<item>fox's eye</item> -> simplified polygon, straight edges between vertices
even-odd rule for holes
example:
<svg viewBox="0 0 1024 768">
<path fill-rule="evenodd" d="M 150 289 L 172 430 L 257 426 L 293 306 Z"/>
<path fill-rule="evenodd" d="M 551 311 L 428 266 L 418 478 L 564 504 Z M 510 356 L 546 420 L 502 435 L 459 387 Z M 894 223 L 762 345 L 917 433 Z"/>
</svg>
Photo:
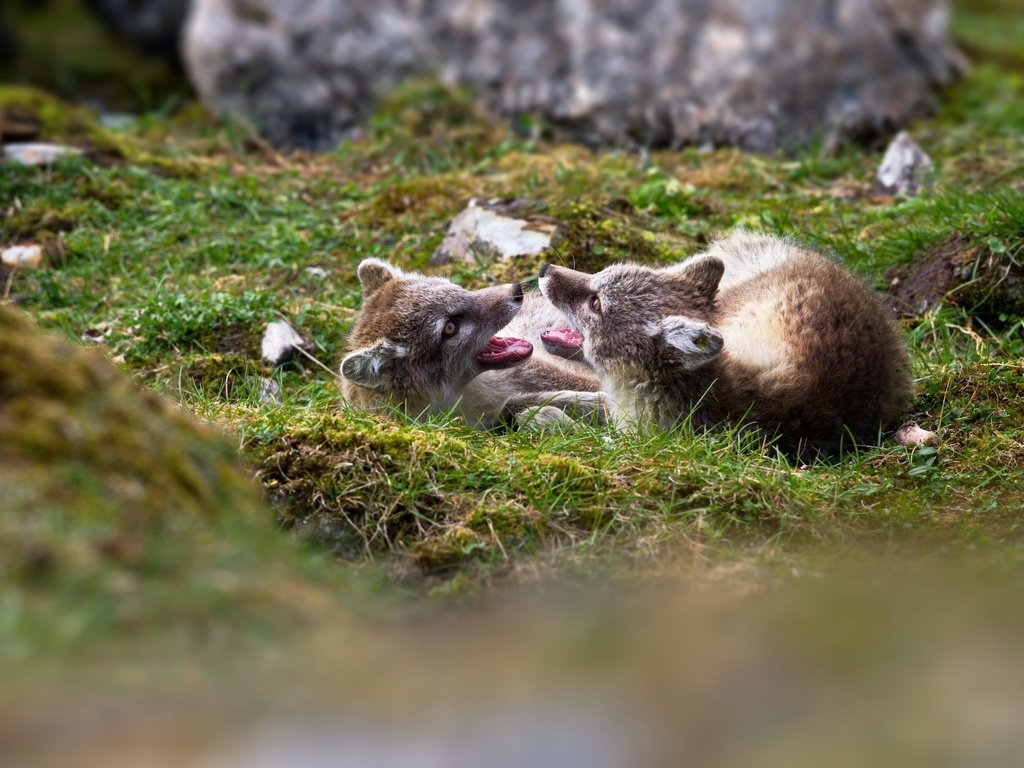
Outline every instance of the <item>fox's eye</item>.
<svg viewBox="0 0 1024 768">
<path fill-rule="evenodd" d="M 596 294 L 591 297 L 589 304 L 591 309 L 592 310 L 597 313 L 601 313 L 601 301 L 599 296 Z"/>
<path fill-rule="evenodd" d="M 455 335 L 458 329 L 457 324 L 453 320 L 449 319 L 445 325 L 442 332 L 442 336 L 445 338 L 449 338 Z"/>
</svg>

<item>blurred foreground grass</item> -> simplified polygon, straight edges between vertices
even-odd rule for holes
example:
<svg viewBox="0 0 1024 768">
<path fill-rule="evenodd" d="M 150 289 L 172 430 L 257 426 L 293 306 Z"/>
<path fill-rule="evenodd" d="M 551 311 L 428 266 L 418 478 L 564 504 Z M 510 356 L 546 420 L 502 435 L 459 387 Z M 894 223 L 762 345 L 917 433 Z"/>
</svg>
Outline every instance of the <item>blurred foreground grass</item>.
<svg viewBox="0 0 1024 768">
<path fill-rule="evenodd" d="M 673 581 L 652 589 L 563 592 L 472 613 L 438 614 L 416 622 L 319 622 L 285 645 L 202 660 L 169 657 L 160 666 L 120 659 L 112 677 L 109 658 L 98 664 L 94 656 L 40 686 L 40 675 L 9 675 L 0 707 L 0 755 L 18 766 L 82 765 L 225 766 L 374 765 L 800 766 L 1007 766 L 1016 764 L 1024 702 L 1021 613 L 1006 608 L 1020 603 L 1020 565 L 1006 568 L 976 557 L 945 558 L 940 564 L 819 552 L 785 583 L 742 596 L 721 579 Z"/>
</svg>

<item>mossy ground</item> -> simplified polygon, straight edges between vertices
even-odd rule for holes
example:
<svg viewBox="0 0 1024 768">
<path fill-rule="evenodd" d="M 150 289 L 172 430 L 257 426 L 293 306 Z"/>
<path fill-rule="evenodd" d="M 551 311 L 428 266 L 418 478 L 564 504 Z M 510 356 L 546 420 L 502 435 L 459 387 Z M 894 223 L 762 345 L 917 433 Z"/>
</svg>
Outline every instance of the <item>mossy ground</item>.
<svg viewBox="0 0 1024 768">
<path fill-rule="evenodd" d="M 1019 57 L 1020 25 L 986 32 L 1013 14 L 997 3 L 965 7 L 956 14 L 956 32 L 979 59 L 978 67 L 945 93 L 937 116 L 911 129 L 936 162 L 935 189 L 917 198 L 892 200 L 870 191 L 883 147 L 846 146 L 827 158 L 814 149 L 796 157 L 749 156 L 732 150 L 659 152 L 645 158 L 626 151 L 597 152 L 525 138 L 481 118 L 465 95 L 429 83 L 409 85 L 382 106 L 364 135 L 325 155 L 279 154 L 238 125 L 219 123 L 196 107 L 173 105 L 116 128 L 104 127 L 95 112 L 18 85 L 0 87 L 0 107 L 36 116 L 41 140 L 69 142 L 91 153 L 36 170 L 0 164 L 0 243 L 38 242 L 45 245 L 46 267 L 7 274 L 0 288 L 43 327 L 73 339 L 102 328 L 106 354 L 138 380 L 233 435 L 275 503 L 283 541 L 312 540 L 315 548 L 286 562 L 325 557 L 340 571 L 380 569 L 416 593 L 487 595 L 497 586 L 549 579 L 648 579 L 681 563 L 694 572 L 739 559 L 785 575 L 814 543 L 849 543 L 890 552 L 931 553 L 962 544 L 1010 561 L 1023 555 L 1020 509 L 1024 494 L 1024 322 L 1017 307 L 946 306 L 903 322 L 911 342 L 919 393 L 908 415 L 944 437 L 938 450 L 885 447 L 812 467 L 795 467 L 726 435 L 689 437 L 591 427 L 544 436 L 477 432 L 446 418 L 420 424 L 403 417 L 357 414 L 340 407 L 333 375 L 312 363 L 271 371 L 259 361 L 260 330 L 271 320 L 285 317 L 309 342 L 313 355 L 335 368 L 360 297 L 354 267 L 366 256 L 387 257 L 404 268 L 423 269 L 450 219 L 473 197 L 520 197 L 564 223 L 553 258 L 588 270 L 621 258 L 670 263 L 735 225 L 790 236 L 830 252 L 881 290 L 894 272 L 950 241 L 1019 263 L 1024 256 L 1024 71 Z M 512 278 L 531 282 L 537 263 L 450 268 L 447 274 L 470 288 Z M 265 377 L 278 381 L 284 402 L 265 402 L 258 396 Z M 182 584 L 183 602 L 200 588 Z M 18 523 L 11 541 L 28 541 Z"/>
</svg>

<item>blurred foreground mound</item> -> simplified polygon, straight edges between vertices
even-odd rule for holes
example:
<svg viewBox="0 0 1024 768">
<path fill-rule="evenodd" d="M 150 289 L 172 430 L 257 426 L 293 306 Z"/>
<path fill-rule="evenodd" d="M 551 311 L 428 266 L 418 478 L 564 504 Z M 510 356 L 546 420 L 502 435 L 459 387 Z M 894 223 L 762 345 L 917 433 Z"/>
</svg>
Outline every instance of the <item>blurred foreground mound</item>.
<svg viewBox="0 0 1024 768">
<path fill-rule="evenodd" d="M 287 568 L 289 544 L 273 529 L 272 516 L 227 441 L 196 424 L 167 399 L 138 388 L 101 357 L 42 333 L 21 313 L 0 305 L 0 499 L 0 599 L 5 617 L 0 623 L 0 658 L 48 646 L 71 647 L 92 631 L 112 626 L 135 629 L 183 624 L 202 625 L 212 618 L 222 621 L 244 608 L 291 603 L 296 595 Z"/>
<path fill-rule="evenodd" d="M 409 76 L 436 76 L 473 88 L 489 111 L 589 143 L 633 143 L 661 147 L 697 143 L 735 146 L 762 152 L 795 148 L 814 140 L 872 139 L 930 110 L 935 89 L 949 82 L 963 65 L 961 57 L 946 38 L 948 10 L 944 0 L 804 0 L 800 2 L 717 0 L 646 0 L 610 3 L 539 0 L 465 0 L 455 3 L 388 0 L 194 0 L 183 39 L 187 68 L 204 101 L 218 111 L 247 117 L 275 144 L 328 150 L 369 116 L 376 100 Z"/>
</svg>

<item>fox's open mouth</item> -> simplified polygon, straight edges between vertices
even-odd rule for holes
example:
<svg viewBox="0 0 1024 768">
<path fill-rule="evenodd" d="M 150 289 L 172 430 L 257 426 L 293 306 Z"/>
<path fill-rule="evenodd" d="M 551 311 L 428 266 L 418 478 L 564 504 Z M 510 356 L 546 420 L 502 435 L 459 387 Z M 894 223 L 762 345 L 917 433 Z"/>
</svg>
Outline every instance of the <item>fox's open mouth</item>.
<svg viewBox="0 0 1024 768">
<path fill-rule="evenodd" d="M 567 351 L 578 351 L 582 349 L 583 341 L 583 335 L 570 328 L 561 328 L 546 331 L 541 334 L 541 338 L 546 346 L 558 347 Z"/>
<path fill-rule="evenodd" d="M 495 336 L 488 341 L 476 356 L 476 360 L 480 365 L 492 368 L 507 366 L 529 358 L 533 351 L 533 344 L 523 339 L 511 337 L 501 337 Z"/>
</svg>

